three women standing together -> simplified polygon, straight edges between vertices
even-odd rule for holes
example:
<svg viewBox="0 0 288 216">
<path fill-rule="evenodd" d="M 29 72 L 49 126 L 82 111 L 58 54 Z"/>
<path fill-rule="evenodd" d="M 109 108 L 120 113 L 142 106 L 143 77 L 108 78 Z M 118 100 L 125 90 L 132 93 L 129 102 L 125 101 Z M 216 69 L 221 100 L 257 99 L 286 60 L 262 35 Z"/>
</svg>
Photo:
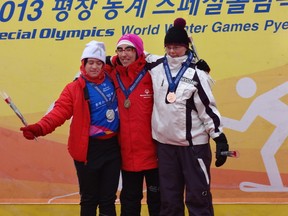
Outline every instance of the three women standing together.
<svg viewBox="0 0 288 216">
<path fill-rule="evenodd" d="M 196 63 L 190 47 L 191 42 L 185 30 L 186 21 L 180 17 L 174 21 L 174 26 L 168 30 L 164 40 L 165 56 L 145 55 L 142 39 L 136 35 L 130 34 L 123 35 L 118 41 L 116 47 L 116 55 L 104 66 L 106 59 L 105 48 L 103 42 L 91 41 L 84 50 L 81 59 L 81 73 L 80 77 L 66 86 L 55 103 L 54 108 L 37 123 L 21 128 L 24 136 L 28 139 L 46 135 L 72 117 L 68 143 L 68 148 L 76 167 L 80 190 L 81 200 L 81 216 L 95 216 L 98 206 L 100 215 L 116 216 L 115 205 L 116 196 L 121 164 L 122 182 L 122 188 L 120 196 L 121 208 L 121 216 L 140 216 L 143 193 L 143 182 L 145 178 L 147 189 L 147 203 L 150 216 L 166 215 L 183 216 L 185 211 L 185 202 L 190 215 L 214 215 L 210 187 L 210 169 L 212 157 L 209 141 L 210 137 L 216 142 L 216 166 L 222 166 L 225 162 L 227 157 L 221 155 L 221 151 L 229 150 L 220 117 L 211 88 L 211 79 L 208 73 L 201 69 L 208 67 L 204 61 Z"/>
</svg>

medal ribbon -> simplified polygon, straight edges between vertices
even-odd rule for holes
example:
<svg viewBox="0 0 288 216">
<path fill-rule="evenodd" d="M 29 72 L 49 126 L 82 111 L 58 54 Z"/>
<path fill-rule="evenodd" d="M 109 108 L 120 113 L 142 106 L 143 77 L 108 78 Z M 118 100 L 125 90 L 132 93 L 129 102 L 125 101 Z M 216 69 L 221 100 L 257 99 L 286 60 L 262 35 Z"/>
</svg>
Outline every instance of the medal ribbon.
<svg viewBox="0 0 288 216">
<path fill-rule="evenodd" d="M 176 88 L 181 78 L 188 67 L 193 58 L 193 56 L 192 52 L 189 52 L 187 60 L 183 63 L 182 62 L 182 66 L 175 79 L 173 83 L 173 81 L 171 73 L 167 60 L 167 59 L 165 54 L 163 63 L 166 76 L 168 81 L 169 87 L 169 92 L 175 92 L 176 90 Z"/>
<path fill-rule="evenodd" d="M 108 108 L 112 108 L 111 107 L 116 97 L 116 93 L 114 92 L 112 97 L 110 101 L 105 94 L 103 92 L 96 84 L 92 83 L 89 82 L 89 83 L 93 88 L 94 86 L 94 88 L 104 99 L 105 100 L 108 107 Z"/>
<path fill-rule="evenodd" d="M 129 87 L 130 88 L 126 89 L 122 81 L 118 72 L 116 73 L 116 77 L 117 79 L 119 84 L 122 91 L 125 95 L 126 99 L 128 98 L 131 93 L 136 87 L 139 83 L 146 73 L 147 71 L 145 67 L 138 75 L 134 81 Z"/>
<path fill-rule="evenodd" d="M 106 103 L 108 107 L 108 108 L 112 108 L 111 107 L 116 97 L 116 94 L 115 91 L 112 97 L 110 101 L 107 97 L 95 83 L 92 83 L 87 80 L 87 78 L 86 80 L 84 76 L 82 76 L 83 78 L 86 82 L 87 83 L 88 83 L 102 96 Z"/>
</svg>

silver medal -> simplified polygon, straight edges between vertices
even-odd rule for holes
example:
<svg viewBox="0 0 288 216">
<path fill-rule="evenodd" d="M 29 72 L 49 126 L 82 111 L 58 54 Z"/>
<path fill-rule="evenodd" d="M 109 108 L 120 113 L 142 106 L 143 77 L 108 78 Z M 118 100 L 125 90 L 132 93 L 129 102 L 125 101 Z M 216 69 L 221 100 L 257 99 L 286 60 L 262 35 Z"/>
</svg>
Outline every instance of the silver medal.
<svg viewBox="0 0 288 216">
<path fill-rule="evenodd" d="M 131 103 L 128 97 L 124 102 L 124 106 L 125 108 L 129 108 L 131 105 Z"/>
<path fill-rule="evenodd" d="M 115 113 L 113 109 L 108 109 L 106 112 L 106 118 L 111 121 L 113 121 L 115 117 Z"/>
<path fill-rule="evenodd" d="M 174 103 L 176 100 L 176 94 L 173 92 L 169 92 L 167 96 L 167 101 L 170 103 Z"/>
</svg>

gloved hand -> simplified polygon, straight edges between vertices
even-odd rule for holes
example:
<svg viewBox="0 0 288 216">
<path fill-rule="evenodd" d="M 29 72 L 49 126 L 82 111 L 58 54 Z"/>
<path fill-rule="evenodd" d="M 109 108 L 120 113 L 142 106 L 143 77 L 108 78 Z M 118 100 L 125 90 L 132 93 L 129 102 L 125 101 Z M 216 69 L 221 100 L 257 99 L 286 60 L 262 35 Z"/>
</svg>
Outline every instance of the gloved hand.
<svg viewBox="0 0 288 216">
<path fill-rule="evenodd" d="M 106 56 L 106 64 L 110 65 L 108 66 L 113 66 L 112 61 L 112 56 Z"/>
<path fill-rule="evenodd" d="M 216 157 L 215 166 L 218 167 L 222 166 L 226 161 L 227 160 L 227 156 L 221 155 L 221 152 L 230 150 L 229 149 L 229 147 L 225 134 L 223 133 L 218 137 L 214 138 L 214 140 L 216 143 Z"/>
<path fill-rule="evenodd" d="M 210 68 L 206 61 L 202 59 L 200 59 L 196 64 L 197 68 L 204 71 L 208 73 L 210 72 Z"/>
<path fill-rule="evenodd" d="M 29 125 L 25 127 L 21 127 L 20 130 L 23 131 L 23 135 L 26 139 L 31 140 L 35 139 L 35 137 L 42 136 L 43 136 L 43 134 L 42 129 L 40 125 L 36 123 L 36 124 Z"/>
</svg>

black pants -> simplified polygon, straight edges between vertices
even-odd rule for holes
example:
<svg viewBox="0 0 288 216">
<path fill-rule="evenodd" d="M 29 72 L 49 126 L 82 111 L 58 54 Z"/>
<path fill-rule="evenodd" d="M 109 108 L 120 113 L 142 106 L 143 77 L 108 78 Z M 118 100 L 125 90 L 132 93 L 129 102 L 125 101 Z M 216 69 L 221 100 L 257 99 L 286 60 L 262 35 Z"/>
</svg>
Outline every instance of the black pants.
<svg viewBox="0 0 288 216">
<path fill-rule="evenodd" d="M 147 200 L 149 215 L 152 216 L 158 216 L 160 211 L 160 199 L 159 182 L 158 169 L 153 169 L 137 172 L 131 172 L 122 170 L 122 188 L 120 196 L 121 208 L 121 216 L 141 216 L 141 201 L 143 197 L 143 183 L 145 178 L 147 189 Z"/>
<path fill-rule="evenodd" d="M 87 164 L 82 162 L 74 161 L 77 172 L 80 190 L 80 194 L 81 216 L 95 216 L 97 208 L 99 207 L 99 215 L 106 216 L 116 216 L 115 202 L 118 185 L 120 174 L 121 161 L 120 150 L 117 139 L 116 137 L 106 140 L 89 140 L 88 156 L 88 160 Z"/>
<path fill-rule="evenodd" d="M 212 196 L 210 190 L 210 168 L 212 156 L 210 146 L 209 144 L 197 145 L 192 147 L 188 146 L 187 147 L 164 144 L 158 142 L 157 147 L 158 152 L 161 200 L 161 216 L 185 216 L 185 210 L 184 201 L 190 216 L 213 216 L 214 212 L 212 202 Z"/>
</svg>

